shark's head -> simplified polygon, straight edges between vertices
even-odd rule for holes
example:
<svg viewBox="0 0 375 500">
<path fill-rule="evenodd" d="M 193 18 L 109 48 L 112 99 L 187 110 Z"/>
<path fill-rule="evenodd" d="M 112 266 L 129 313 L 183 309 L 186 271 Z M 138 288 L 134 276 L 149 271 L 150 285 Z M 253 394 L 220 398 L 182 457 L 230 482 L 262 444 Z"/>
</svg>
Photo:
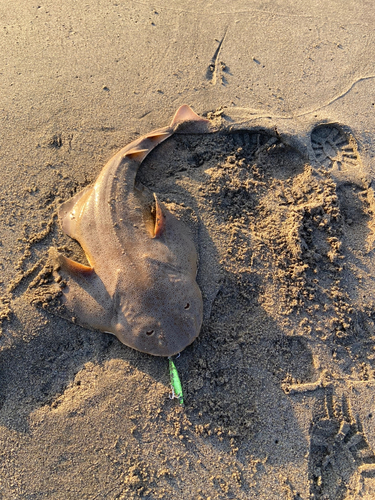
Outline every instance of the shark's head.
<svg viewBox="0 0 375 500">
<path fill-rule="evenodd" d="M 192 343 L 199 333 L 202 325 L 203 309 L 202 296 L 197 283 L 188 276 L 181 273 L 167 273 L 163 278 L 159 279 L 158 283 L 140 292 L 137 300 L 130 294 L 128 298 L 124 297 L 112 321 L 113 327 L 112 331 L 122 343 L 143 352 L 158 356 L 170 356 L 176 354 Z M 138 307 L 133 307 L 135 302 Z"/>
</svg>

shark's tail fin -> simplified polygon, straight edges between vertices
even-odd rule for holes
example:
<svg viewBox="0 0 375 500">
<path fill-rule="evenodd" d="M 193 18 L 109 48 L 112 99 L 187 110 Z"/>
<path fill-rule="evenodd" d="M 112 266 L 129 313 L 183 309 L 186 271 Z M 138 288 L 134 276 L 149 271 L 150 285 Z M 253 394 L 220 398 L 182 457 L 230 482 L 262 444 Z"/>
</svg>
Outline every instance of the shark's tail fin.
<svg viewBox="0 0 375 500">
<path fill-rule="evenodd" d="M 171 123 L 170 126 L 172 128 L 181 123 L 186 122 L 208 122 L 210 121 L 206 119 L 201 117 L 194 112 L 188 105 L 183 105 L 178 108 L 178 109 L 175 114 Z"/>
</svg>

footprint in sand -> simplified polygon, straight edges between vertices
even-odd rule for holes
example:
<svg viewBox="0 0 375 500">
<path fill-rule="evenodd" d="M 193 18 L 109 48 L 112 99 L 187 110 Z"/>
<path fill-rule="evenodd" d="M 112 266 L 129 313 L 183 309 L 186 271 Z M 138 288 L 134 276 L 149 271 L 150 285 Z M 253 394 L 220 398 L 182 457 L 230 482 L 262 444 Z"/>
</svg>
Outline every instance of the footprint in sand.
<svg viewBox="0 0 375 500">
<path fill-rule="evenodd" d="M 339 125 L 333 125 L 320 125 L 314 128 L 311 134 L 311 139 L 312 147 L 314 151 L 316 159 L 321 165 L 329 169 L 344 170 L 357 167 L 358 157 L 357 147 L 353 138 L 349 137 L 342 129 Z"/>
<path fill-rule="evenodd" d="M 348 398 L 343 394 L 341 401 L 337 400 L 328 387 L 324 399 L 320 403 L 320 415 L 312 424 L 310 433 L 311 437 L 310 446 L 309 471 L 310 481 L 310 498 L 314 500 L 342 500 L 346 498 L 349 488 L 353 486 L 360 474 L 371 477 L 375 476 L 375 455 L 368 442 L 363 432 L 363 428 L 360 420 L 353 417 Z"/>
</svg>

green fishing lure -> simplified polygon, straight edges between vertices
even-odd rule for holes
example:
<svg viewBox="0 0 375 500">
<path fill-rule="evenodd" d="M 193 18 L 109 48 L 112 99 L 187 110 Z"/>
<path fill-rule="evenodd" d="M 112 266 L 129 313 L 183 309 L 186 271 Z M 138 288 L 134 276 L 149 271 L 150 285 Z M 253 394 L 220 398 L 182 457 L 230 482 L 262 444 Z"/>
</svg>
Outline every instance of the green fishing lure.
<svg viewBox="0 0 375 500">
<path fill-rule="evenodd" d="M 171 357 L 169 357 L 169 363 L 170 381 L 172 389 L 172 394 L 171 399 L 177 398 L 179 400 L 180 406 L 184 404 L 182 388 L 181 382 L 175 365 Z"/>
</svg>

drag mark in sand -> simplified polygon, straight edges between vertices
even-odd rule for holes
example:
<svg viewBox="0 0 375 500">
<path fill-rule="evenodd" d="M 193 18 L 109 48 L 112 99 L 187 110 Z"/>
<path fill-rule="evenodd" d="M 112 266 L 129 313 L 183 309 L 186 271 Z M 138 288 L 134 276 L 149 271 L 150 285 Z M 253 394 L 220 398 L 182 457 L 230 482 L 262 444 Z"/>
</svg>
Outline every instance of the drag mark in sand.
<svg viewBox="0 0 375 500">
<path fill-rule="evenodd" d="M 211 60 L 211 62 L 206 71 L 206 76 L 207 80 L 211 81 L 212 85 L 216 85 L 218 80 L 218 76 L 221 71 L 229 71 L 228 67 L 224 63 L 219 60 L 223 45 L 225 39 L 228 31 L 228 26 L 225 30 L 224 34 L 220 41 L 216 40 L 219 44 Z M 223 85 L 227 83 L 225 78 L 221 75 L 221 82 Z"/>
<path fill-rule="evenodd" d="M 357 84 L 369 80 L 374 79 L 375 75 L 370 75 L 358 78 L 353 82 L 350 85 L 347 89 L 332 98 L 327 102 L 315 108 L 307 110 L 292 116 L 289 118 L 297 118 L 305 116 L 320 111 L 325 108 L 349 94 Z"/>
</svg>

